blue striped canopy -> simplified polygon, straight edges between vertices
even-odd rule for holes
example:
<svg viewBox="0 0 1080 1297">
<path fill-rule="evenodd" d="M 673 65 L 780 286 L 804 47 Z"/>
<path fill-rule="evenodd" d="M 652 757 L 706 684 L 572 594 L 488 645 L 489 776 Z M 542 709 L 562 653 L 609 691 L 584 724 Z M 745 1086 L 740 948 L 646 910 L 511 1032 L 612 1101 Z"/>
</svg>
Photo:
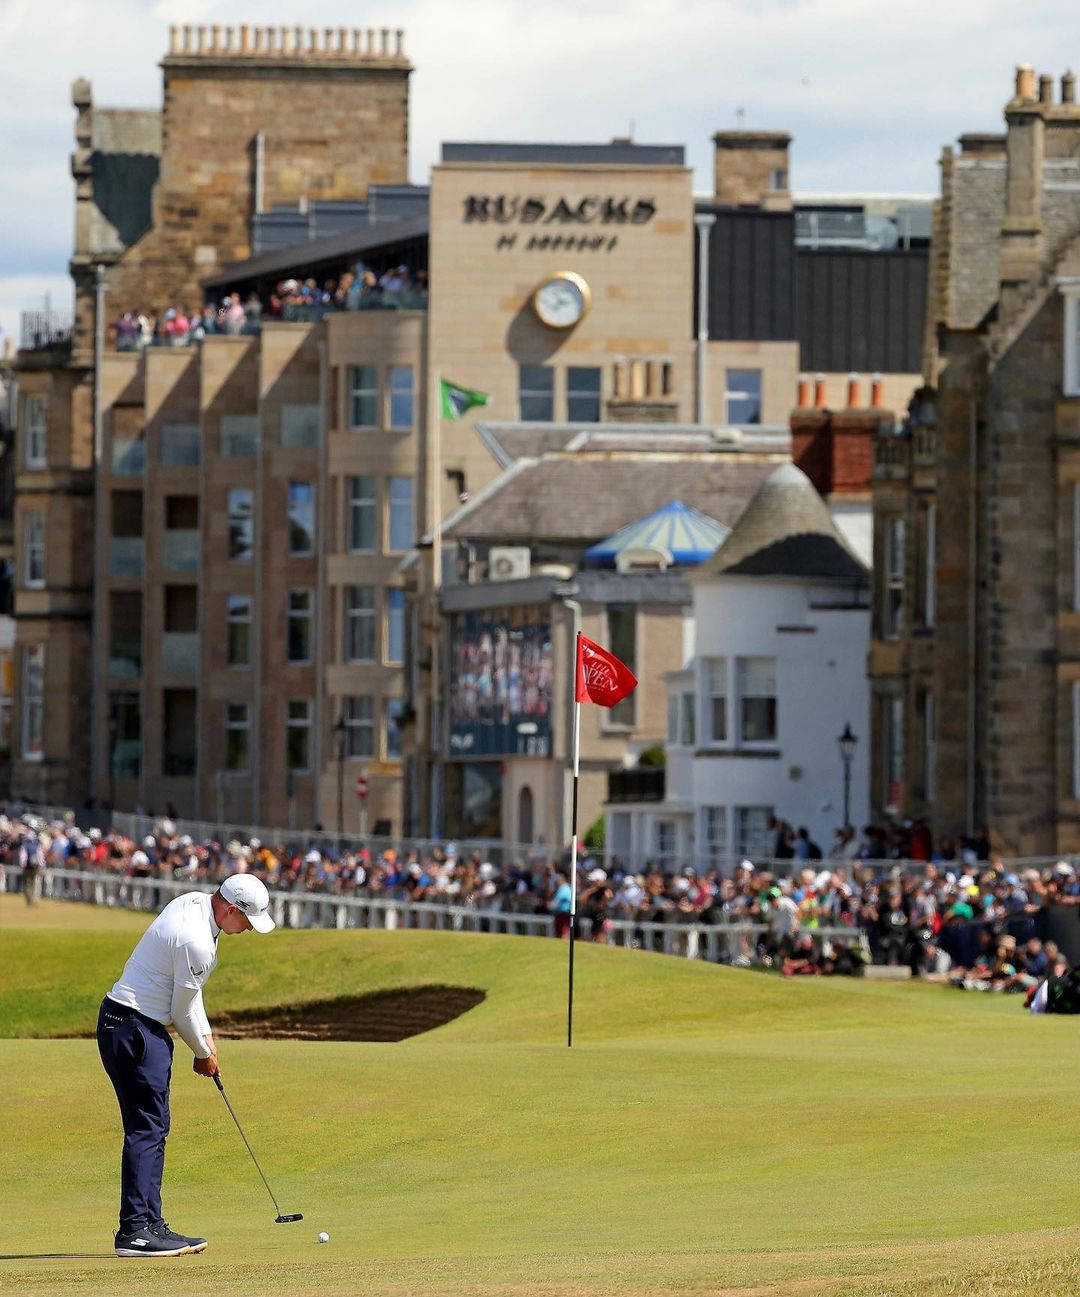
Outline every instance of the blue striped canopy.
<svg viewBox="0 0 1080 1297">
<path fill-rule="evenodd" d="M 593 566 L 613 566 L 619 553 L 627 549 L 646 546 L 667 551 L 675 564 L 698 564 L 708 560 L 729 533 L 729 528 L 679 501 L 672 501 L 653 513 L 621 528 L 613 535 L 589 548 L 585 555 L 585 562 Z"/>
</svg>

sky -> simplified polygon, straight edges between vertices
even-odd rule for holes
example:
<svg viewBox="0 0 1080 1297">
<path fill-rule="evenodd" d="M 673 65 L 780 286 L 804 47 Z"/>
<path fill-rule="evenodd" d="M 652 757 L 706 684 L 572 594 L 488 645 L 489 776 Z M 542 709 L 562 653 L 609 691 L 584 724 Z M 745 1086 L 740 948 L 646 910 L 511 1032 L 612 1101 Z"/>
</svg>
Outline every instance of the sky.
<svg viewBox="0 0 1080 1297">
<path fill-rule="evenodd" d="M 79 76 L 91 79 L 95 103 L 110 107 L 159 107 L 161 96 L 160 62 L 172 23 L 290 24 L 401 27 L 412 64 L 410 180 L 425 184 L 442 140 L 601 141 L 629 133 L 639 142 L 685 144 L 698 192 L 711 190 L 712 132 L 743 127 L 791 133 L 791 188 L 797 193 L 935 193 L 941 149 L 963 132 L 1002 130 L 1002 108 L 1012 92 L 1016 63 L 1027 62 L 1057 78 L 1080 53 L 1067 47 L 1076 32 L 1075 5 L 1061 0 L 1029 0 L 1022 8 L 1000 0 L 912 0 L 903 6 L 883 0 L 595 0 L 371 0 L 363 7 L 341 0 L 0 0 L 0 41 L 6 67 L 0 89 L 0 339 L 17 332 L 19 310 L 71 305 L 71 285 L 65 269 L 71 250 L 74 201 L 70 166 L 74 121 L 69 85 Z"/>
</svg>

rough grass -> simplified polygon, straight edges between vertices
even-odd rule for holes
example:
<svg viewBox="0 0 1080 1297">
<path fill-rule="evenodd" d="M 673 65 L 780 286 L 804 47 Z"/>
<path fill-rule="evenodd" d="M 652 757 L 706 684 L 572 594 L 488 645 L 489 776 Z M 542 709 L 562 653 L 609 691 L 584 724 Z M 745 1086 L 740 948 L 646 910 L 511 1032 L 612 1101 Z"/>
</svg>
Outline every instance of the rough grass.
<svg viewBox="0 0 1080 1297">
<path fill-rule="evenodd" d="M 191 1074 L 182 1043 L 177 1049 L 165 1214 L 178 1229 L 208 1233 L 212 1246 L 202 1257 L 129 1265 L 107 1257 L 115 1215 L 119 1120 L 92 1041 L 44 1038 L 83 1027 L 149 918 L 58 903 L 27 912 L 20 899 L 0 897 L 0 1083 L 5 1119 L 0 1175 L 0 1253 L 95 1252 L 101 1259 L 0 1261 L 0 1293 L 41 1294 L 369 1294 L 595 1295 L 740 1293 L 776 1297 L 1060 1297 L 1080 1291 L 1077 1081 L 1080 1053 L 1074 1019 L 1027 1017 L 1014 1000 L 887 983 L 782 979 L 638 953 L 579 946 L 575 1049 L 565 1049 L 565 945 L 536 939 L 415 933 L 301 932 L 222 939 L 221 963 L 207 992 L 209 1016 L 404 986 L 457 985 L 482 989 L 485 1000 L 444 1027 L 396 1044 L 227 1040 L 220 1046 L 225 1085 L 285 1211 L 304 1211 L 303 1224 L 274 1226 L 272 1207 L 214 1087 Z M 314 1245 L 319 1229 L 331 1231 L 330 1246 Z"/>
</svg>

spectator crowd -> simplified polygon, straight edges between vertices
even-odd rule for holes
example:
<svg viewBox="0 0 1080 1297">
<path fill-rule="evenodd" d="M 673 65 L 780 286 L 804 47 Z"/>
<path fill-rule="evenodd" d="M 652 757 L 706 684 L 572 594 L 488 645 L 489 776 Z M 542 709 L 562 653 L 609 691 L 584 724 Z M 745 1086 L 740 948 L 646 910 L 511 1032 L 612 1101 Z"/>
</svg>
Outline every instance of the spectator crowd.
<svg viewBox="0 0 1080 1297">
<path fill-rule="evenodd" d="M 159 313 L 139 308 L 126 311 L 111 326 L 111 335 L 117 351 L 135 351 L 158 346 L 186 346 L 212 335 L 241 335 L 258 333 L 264 320 L 302 321 L 320 318 L 327 312 L 378 309 L 426 309 L 428 297 L 427 273 L 400 264 L 379 273 L 358 262 L 354 269 L 320 283 L 316 278 L 281 280 L 265 300 L 253 291 L 243 298 L 239 292 L 232 292 L 218 302 L 208 302 L 198 309 L 177 304 Z"/>
</svg>

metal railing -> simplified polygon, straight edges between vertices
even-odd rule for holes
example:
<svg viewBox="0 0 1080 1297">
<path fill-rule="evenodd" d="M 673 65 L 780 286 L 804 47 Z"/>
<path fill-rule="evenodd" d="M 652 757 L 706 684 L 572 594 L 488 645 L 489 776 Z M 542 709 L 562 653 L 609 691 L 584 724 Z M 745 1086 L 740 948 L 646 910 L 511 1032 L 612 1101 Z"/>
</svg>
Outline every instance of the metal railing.
<svg viewBox="0 0 1080 1297">
<path fill-rule="evenodd" d="M 73 328 L 73 311 L 46 310 L 24 311 L 20 312 L 20 349 L 28 351 L 43 350 L 58 347 L 66 347 L 71 345 Z"/>
<path fill-rule="evenodd" d="M 479 907 L 368 896 L 346 896 L 270 891 L 270 912 L 279 926 L 294 929 L 410 929 L 552 937 L 556 931 L 552 914 L 519 913 Z M 604 924 L 603 944 L 728 964 L 755 951 L 759 939 L 768 933 L 768 926 L 760 923 L 706 924 L 615 919 Z M 102 872 L 45 868 L 41 881 L 41 894 L 48 898 L 156 913 L 175 896 L 192 891 L 214 892 L 217 884 L 146 878 L 130 878 Z M 854 947 L 868 953 L 867 937 L 860 928 L 819 928 L 808 930 L 824 944 Z M 2 865 L 4 890 L 19 890 L 22 880 L 19 866 Z M 579 916 L 579 923 L 587 928 L 589 921 Z"/>
</svg>

